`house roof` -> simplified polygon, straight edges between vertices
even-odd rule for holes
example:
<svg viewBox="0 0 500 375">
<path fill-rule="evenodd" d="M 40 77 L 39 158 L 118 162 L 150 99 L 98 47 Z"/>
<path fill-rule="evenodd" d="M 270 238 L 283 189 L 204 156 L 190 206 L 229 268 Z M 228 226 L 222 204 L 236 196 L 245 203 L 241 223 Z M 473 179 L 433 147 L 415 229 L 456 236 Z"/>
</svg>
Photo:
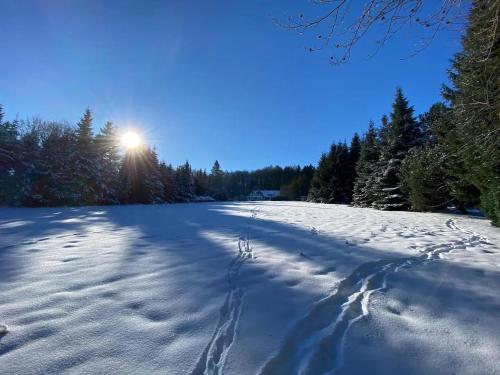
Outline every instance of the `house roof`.
<svg viewBox="0 0 500 375">
<path fill-rule="evenodd" d="M 255 190 L 251 192 L 250 195 L 261 195 L 265 197 L 275 197 L 279 195 L 280 191 L 278 190 Z"/>
</svg>

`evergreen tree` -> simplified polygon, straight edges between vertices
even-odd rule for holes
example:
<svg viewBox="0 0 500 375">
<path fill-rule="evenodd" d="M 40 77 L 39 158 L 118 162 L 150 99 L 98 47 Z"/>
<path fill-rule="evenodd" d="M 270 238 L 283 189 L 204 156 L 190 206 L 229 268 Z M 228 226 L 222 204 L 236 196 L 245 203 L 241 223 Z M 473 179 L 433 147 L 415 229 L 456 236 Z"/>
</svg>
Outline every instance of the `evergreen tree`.
<svg viewBox="0 0 500 375">
<path fill-rule="evenodd" d="M 314 202 L 329 203 L 349 203 L 352 197 L 352 181 L 351 162 L 349 149 L 345 142 L 344 143 L 332 144 L 329 153 L 322 155 L 317 169 L 312 181 L 308 199 Z"/>
<path fill-rule="evenodd" d="M 409 150 L 422 144 L 422 135 L 419 127 L 413 115 L 413 110 L 404 96 L 401 89 L 397 88 L 396 95 L 389 121 L 382 129 L 381 134 L 382 138 L 381 143 L 381 156 L 375 172 L 375 185 L 374 187 L 375 199 L 371 206 L 384 210 L 404 210 L 410 207 L 408 194 L 401 189 L 400 171 L 401 163 Z"/>
<path fill-rule="evenodd" d="M 331 165 L 332 167 L 332 183 L 333 191 L 329 201 L 332 203 L 338 203 L 345 204 L 350 203 L 352 198 L 353 180 L 353 175 L 354 171 L 351 168 L 351 156 L 349 148 L 345 142 L 337 144 L 337 151 L 331 155 L 332 161 Z"/>
<path fill-rule="evenodd" d="M 183 202 L 189 202 L 193 198 L 194 194 L 194 183 L 192 174 L 192 170 L 191 166 L 187 160 L 184 165 L 177 167 L 175 177 L 177 188 L 177 194 L 176 201 Z"/>
<path fill-rule="evenodd" d="M 451 196 L 448 175 L 448 170 L 446 166 L 446 154 L 442 147 L 435 145 L 411 150 L 402 163 L 401 168 L 401 172 L 402 184 L 405 191 L 409 193 L 409 199 L 411 204 L 411 208 L 418 211 L 429 211 L 443 209 L 451 202 Z"/>
<path fill-rule="evenodd" d="M 500 225 L 500 148 L 500 61 L 500 53 L 499 0 L 475 0 L 472 4 L 467 31 L 462 41 L 463 51 L 457 54 L 452 61 L 452 68 L 449 75 L 454 88 L 444 88 L 443 92 L 446 99 L 450 100 L 456 125 L 454 131 L 450 133 L 451 155 L 456 158 L 453 171 L 455 176 L 473 185 L 480 193 L 480 204 L 495 225 Z"/>
<path fill-rule="evenodd" d="M 300 176 L 303 176 L 300 198 L 303 199 L 303 198 L 307 198 L 311 184 L 315 171 L 316 170 L 314 166 L 310 164 L 311 165 L 304 166 L 300 172 Z"/>
<path fill-rule="evenodd" d="M 43 167 L 41 161 L 41 129 L 42 125 L 41 121 L 37 120 L 30 124 L 25 124 L 28 130 L 21 136 L 21 158 L 23 166 L 22 182 L 21 187 L 21 201 L 23 205 L 35 205 L 40 203 L 41 193 L 37 191 L 39 179 L 43 176 Z"/>
<path fill-rule="evenodd" d="M 350 161 L 351 165 L 355 167 L 359 159 L 359 158 L 361 151 L 361 139 L 358 133 L 355 133 L 351 141 L 350 150 L 349 148 L 350 154 Z"/>
<path fill-rule="evenodd" d="M 288 184 L 281 186 L 280 191 L 280 197 L 287 200 L 300 200 L 303 196 L 307 196 L 308 189 L 310 182 L 305 175 L 300 175 L 296 177 Z M 304 194 L 304 185 L 306 189 Z"/>
<path fill-rule="evenodd" d="M 54 123 L 50 123 L 48 127 L 47 135 L 42 142 L 42 149 L 40 155 L 40 165 L 42 169 L 42 176 L 38 181 L 38 185 L 36 189 L 40 194 L 39 203 L 43 205 L 74 205 L 82 203 L 82 196 L 78 192 L 81 187 L 81 183 L 75 171 L 75 165 L 77 141 L 78 137 L 74 130 L 64 125 Z"/>
<path fill-rule="evenodd" d="M 419 122 L 423 137 L 424 143 L 432 145 L 445 143 L 447 137 L 454 127 L 450 109 L 443 103 L 439 102 L 434 104 L 430 107 L 429 111 L 419 116 Z"/>
<path fill-rule="evenodd" d="M 0 105 L 0 204 L 15 204 L 19 203 L 19 195 L 21 179 L 21 167 L 19 155 L 20 151 L 20 143 L 18 137 L 19 133 L 17 121 L 11 122 L 3 122 L 4 113 L 2 108 Z"/>
<path fill-rule="evenodd" d="M 117 204 L 119 201 L 119 179 L 120 159 L 118 145 L 117 129 L 111 122 L 107 122 L 95 139 L 95 147 L 97 163 L 96 164 L 98 178 L 96 188 L 96 194 L 97 202 L 103 204 Z"/>
<path fill-rule="evenodd" d="M 280 191 L 280 196 L 286 199 L 291 200 L 301 200 L 307 198 L 311 184 L 315 169 L 312 165 L 304 166 L 301 170 L 299 167 L 296 171 L 295 175 L 289 183 L 281 186 Z"/>
<path fill-rule="evenodd" d="M 120 170 L 121 192 L 120 196 L 123 203 L 140 203 L 144 204 L 155 203 L 159 203 L 163 202 L 164 192 L 164 187 L 161 180 L 160 167 L 156 152 L 150 148 L 142 147 L 127 152 L 124 156 Z"/>
<path fill-rule="evenodd" d="M 354 186 L 357 175 L 356 166 L 358 162 L 360 156 L 361 148 L 361 140 L 359 134 L 355 133 L 351 141 L 351 144 L 349 148 L 349 158 L 347 178 L 346 185 L 346 192 L 347 198 L 346 203 L 351 203 L 353 199 Z"/>
<path fill-rule="evenodd" d="M 97 177 L 98 170 L 97 159 L 94 147 L 94 142 L 92 130 L 92 118 L 91 111 L 87 109 L 77 126 L 77 141 L 75 159 L 74 165 L 75 169 L 75 181 L 78 187 L 75 193 L 81 194 L 81 198 L 80 201 L 85 204 L 94 204 L 97 200 L 96 192 L 97 188 Z"/>
<path fill-rule="evenodd" d="M 175 201 L 178 194 L 178 188 L 176 184 L 175 170 L 173 168 L 170 164 L 168 165 L 161 161 L 159 168 L 160 178 L 163 188 L 163 200 L 166 202 L 171 203 Z"/>
<path fill-rule="evenodd" d="M 331 177 L 331 172 L 330 159 L 326 153 L 323 153 L 320 159 L 317 167 L 311 182 L 311 185 L 308 196 L 308 200 L 313 202 L 320 203 L 327 203 L 327 199 L 331 194 L 331 189 L 330 185 Z"/>
<path fill-rule="evenodd" d="M 375 199 L 374 189 L 375 185 L 375 174 L 380 154 L 378 136 L 373 122 L 371 121 L 369 124 L 368 130 L 361 143 L 360 155 L 356 167 L 357 177 L 354 184 L 353 203 L 356 206 L 360 206 L 367 207 L 371 206 Z"/>
<path fill-rule="evenodd" d="M 224 189 L 223 185 L 224 173 L 221 169 L 218 160 L 216 160 L 213 165 L 211 171 L 209 178 L 210 183 L 210 187 L 209 191 L 211 196 L 217 200 L 224 200 L 227 198 Z"/>
<path fill-rule="evenodd" d="M 209 192 L 209 177 L 206 172 L 205 170 L 197 170 L 193 172 L 194 190 L 195 195 L 200 196 L 204 196 L 208 194 Z"/>
<path fill-rule="evenodd" d="M 146 153 L 146 176 L 145 183 L 150 194 L 150 203 L 163 203 L 164 190 L 164 186 L 162 185 L 160 171 L 160 165 L 158 157 L 156 150 L 151 148 L 147 148 Z"/>
<path fill-rule="evenodd" d="M 455 124 L 452 111 L 442 103 L 435 103 L 428 111 L 419 117 L 421 129 L 424 135 L 424 142 L 423 147 L 412 150 L 403 161 L 401 172 L 403 185 L 409 196 L 412 209 L 424 211 L 443 209 L 451 202 L 464 211 L 465 205 L 477 202 L 478 196 L 477 190 L 463 179 L 454 176 L 454 172 L 459 164 L 453 150 L 453 136 Z"/>
</svg>

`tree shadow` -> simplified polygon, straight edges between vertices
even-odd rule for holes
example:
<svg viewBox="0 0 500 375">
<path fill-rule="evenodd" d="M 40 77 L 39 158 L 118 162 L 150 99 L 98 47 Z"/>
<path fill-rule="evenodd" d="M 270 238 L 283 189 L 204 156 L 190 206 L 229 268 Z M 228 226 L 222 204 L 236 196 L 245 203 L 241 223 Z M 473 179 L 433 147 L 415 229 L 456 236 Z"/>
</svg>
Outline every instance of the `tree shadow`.
<svg viewBox="0 0 500 375">
<path fill-rule="evenodd" d="M 372 310 L 370 315 L 353 326 L 346 342 L 345 366 L 336 372 L 340 374 L 376 374 L 399 373 L 420 375 L 432 373 L 493 373 L 498 370 L 500 321 L 497 313 L 500 309 L 500 299 L 497 292 L 500 287 L 500 271 L 492 269 L 486 271 L 482 268 L 442 259 L 407 270 L 403 270 L 388 277 L 388 289 L 375 293 L 371 303 L 376 308 Z"/>
<path fill-rule="evenodd" d="M 98 297 L 89 304 L 94 304 L 96 311 L 109 302 L 121 305 L 116 315 L 132 316 L 150 324 L 163 324 L 173 316 L 185 315 L 173 329 L 177 334 L 198 333 L 208 338 L 216 328 L 226 296 L 231 287 L 228 275 L 232 262 L 238 255 L 238 240 L 243 237 L 249 239 L 255 256 L 241 267 L 238 276 L 245 298 L 238 329 L 248 334 L 237 336 L 241 346 L 252 349 L 242 353 L 235 347 L 235 358 L 250 357 L 258 363 L 264 362 L 271 352 L 276 350 L 284 336 L 310 308 L 311 304 L 333 291 L 335 284 L 363 262 L 405 256 L 372 247 L 369 243 L 359 244 L 347 243 L 346 239 L 324 234 L 318 235 L 309 229 L 252 215 L 248 204 L 201 203 L 149 206 L 135 205 L 131 206 L 31 209 L 10 209 L 0 213 L 0 234 L 3 239 L 0 245 L 0 285 L 20 278 L 29 281 L 25 259 L 19 256 L 19 244 L 23 243 L 21 251 L 28 251 L 46 238 L 68 240 L 83 234 L 92 244 L 95 260 L 87 264 L 99 268 L 100 258 L 105 263 L 108 256 L 113 258 L 103 273 L 89 272 L 84 281 L 74 279 L 72 273 L 58 278 L 60 292 L 82 291 Z M 154 348 L 150 348 L 151 356 L 159 368 L 168 365 L 172 340 L 167 334 L 159 336 Z M 304 270 L 328 285 L 328 291 L 315 289 L 301 284 Z M 79 360 L 76 355 L 74 360 L 47 363 L 44 369 L 50 372 L 60 371 Z M 141 327 L 134 327 L 124 341 L 132 346 L 142 342 Z M 111 235 L 122 239 L 124 243 L 114 248 L 107 247 L 106 242 Z M 207 343 L 192 343 L 195 352 L 201 355 Z M 420 285 L 432 286 L 433 279 L 419 281 Z M 457 324 L 468 324 L 457 314 Z M 149 288 L 153 291 L 149 295 L 139 291 Z M 424 287 L 417 299 L 425 297 Z M 8 344 L 0 353 L 7 354 Z M 192 371 L 198 358 L 193 358 Z M 10 346 L 11 352 L 20 346 Z M 62 246 L 55 251 L 66 251 Z M 459 279 L 461 269 L 456 270 Z"/>
</svg>

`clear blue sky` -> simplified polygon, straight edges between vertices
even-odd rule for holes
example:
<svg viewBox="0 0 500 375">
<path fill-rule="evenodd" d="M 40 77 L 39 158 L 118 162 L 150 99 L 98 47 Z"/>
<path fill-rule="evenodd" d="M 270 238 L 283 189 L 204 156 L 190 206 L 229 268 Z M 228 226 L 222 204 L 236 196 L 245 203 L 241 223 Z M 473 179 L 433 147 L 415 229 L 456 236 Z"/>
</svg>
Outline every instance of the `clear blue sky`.
<svg viewBox="0 0 500 375">
<path fill-rule="evenodd" d="M 306 52 L 310 40 L 280 29 L 271 21 L 271 16 L 281 16 L 309 8 L 309 0 L 292 1 L 191 1 L 187 0 L 157 1 L 64 0 L 24 1 L 0 0 L 0 28 L 2 56 L 0 60 L 0 98 L 9 119 L 37 115 L 49 120 L 63 120 L 76 123 L 87 106 L 93 111 L 96 130 L 108 119 L 120 126 L 136 125 L 156 148 L 161 158 L 176 165 L 188 159 L 196 168 L 209 168 L 217 158 L 225 170 L 252 169 L 272 164 L 289 165 L 315 163 L 333 141 L 349 139 L 355 131 L 362 132 L 371 118 L 378 123 L 381 115 L 389 111 L 396 86 L 400 85 L 419 114 L 440 98 L 440 85 L 445 82 L 449 60 L 459 47 L 459 35 L 451 32 L 441 34 L 430 47 L 411 59 L 402 59 L 411 53 L 419 39 L 410 30 L 392 41 L 372 59 L 368 59 L 370 38 L 357 47 L 349 64 L 339 67 L 329 65 L 327 55 Z"/>
</svg>

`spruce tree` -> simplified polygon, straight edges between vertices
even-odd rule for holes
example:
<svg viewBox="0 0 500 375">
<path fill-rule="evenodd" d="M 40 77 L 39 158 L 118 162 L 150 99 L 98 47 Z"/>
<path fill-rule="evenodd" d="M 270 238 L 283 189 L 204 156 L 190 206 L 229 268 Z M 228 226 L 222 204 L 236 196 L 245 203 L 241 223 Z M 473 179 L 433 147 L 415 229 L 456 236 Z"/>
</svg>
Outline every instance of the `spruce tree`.
<svg viewBox="0 0 500 375">
<path fill-rule="evenodd" d="M 454 145 L 455 123 L 452 111 L 442 103 L 436 103 L 425 113 L 419 116 L 421 130 L 424 135 L 423 147 L 412 150 L 403 161 L 401 171 L 402 180 L 404 188 L 409 194 L 411 209 L 425 211 L 444 209 L 448 204 L 452 203 L 465 212 L 465 205 L 477 202 L 478 192 L 472 185 L 462 178 L 457 178 L 455 171 L 461 166 L 453 150 Z"/>
<path fill-rule="evenodd" d="M 159 203 L 163 202 L 164 192 L 164 187 L 161 180 L 160 167 L 156 153 L 153 149 L 144 147 L 139 148 L 127 151 L 123 159 L 120 170 L 120 181 L 121 185 L 120 200 L 124 203 L 139 203 L 144 204 Z"/>
<path fill-rule="evenodd" d="M 210 193 L 209 192 L 210 188 L 209 174 L 208 176 L 206 172 L 207 171 L 199 169 L 201 170 L 197 170 L 193 171 L 194 189 L 194 191 L 195 195 L 200 196 L 205 196 Z"/>
<path fill-rule="evenodd" d="M 331 160 L 326 153 L 323 153 L 319 161 L 311 182 L 311 185 L 308 196 L 308 200 L 312 202 L 321 203 L 327 203 L 327 198 L 331 192 L 330 182 L 331 178 L 331 168 L 330 164 Z"/>
<path fill-rule="evenodd" d="M 77 141 L 75 159 L 74 165 L 75 169 L 75 177 L 78 187 L 75 193 L 81 194 L 81 198 L 80 201 L 84 204 L 94 204 L 97 200 L 96 192 L 97 188 L 97 176 L 98 170 L 97 159 L 94 147 L 94 140 L 92 130 L 92 116 L 91 111 L 87 109 L 77 126 Z"/>
<path fill-rule="evenodd" d="M 194 194 L 194 184 L 191 166 L 188 161 L 183 165 L 177 167 L 175 177 L 177 188 L 177 194 L 176 201 L 183 202 L 189 202 L 193 198 Z"/>
<path fill-rule="evenodd" d="M 3 109 L 0 105 L 0 204 L 18 204 L 20 199 L 20 190 L 22 167 L 20 157 L 20 149 L 18 121 L 8 122 L 3 122 Z"/>
<path fill-rule="evenodd" d="M 500 143 L 500 39 L 499 14 L 500 4 L 499 0 L 475 0 L 472 4 L 467 31 L 462 41 L 463 51 L 457 54 L 452 61 L 452 68 L 449 75 L 453 85 L 452 89 L 444 87 L 443 94 L 451 103 L 456 126 L 450 137 L 453 145 L 451 155 L 456 158 L 454 173 L 457 178 L 462 179 L 473 185 L 480 193 L 480 202 L 482 208 L 495 225 L 500 225 Z"/>
<path fill-rule="evenodd" d="M 211 171 L 209 178 L 209 182 L 210 186 L 209 191 L 211 196 L 217 200 L 226 200 L 226 195 L 224 191 L 223 182 L 224 174 L 220 167 L 218 160 L 216 160 L 213 165 Z"/>
<path fill-rule="evenodd" d="M 148 148 L 146 151 L 145 174 L 145 183 L 150 195 L 149 203 L 163 203 L 164 188 L 161 180 L 160 169 L 160 165 L 158 157 L 156 150 L 152 148 Z"/>
<path fill-rule="evenodd" d="M 396 91 L 395 99 L 390 117 L 390 121 L 382 128 L 381 156 L 375 172 L 375 185 L 374 187 L 375 199 L 372 206 L 378 209 L 387 210 L 407 210 L 410 206 L 408 193 L 402 190 L 402 186 L 400 176 L 401 163 L 409 150 L 422 144 L 422 135 L 419 127 L 413 115 L 414 111 L 403 94 L 402 90 L 399 87 Z"/>
<path fill-rule="evenodd" d="M 96 198 L 98 203 L 103 204 L 117 204 L 119 201 L 119 185 L 118 187 L 119 177 L 120 159 L 118 142 L 117 129 L 111 122 L 107 122 L 95 139 L 96 165 L 98 178 L 96 186 Z"/>
<path fill-rule="evenodd" d="M 350 161 L 351 165 L 355 167 L 358 161 L 360 155 L 361 149 L 361 139 L 358 133 L 355 133 L 351 141 L 351 144 L 349 149 L 350 155 Z"/>
<path fill-rule="evenodd" d="M 352 182 L 351 159 L 349 149 L 346 143 L 331 144 L 329 153 L 322 155 L 318 167 L 312 180 L 308 199 L 313 202 L 330 203 L 350 203 L 352 196 Z"/>
<path fill-rule="evenodd" d="M 172 165 L 161 162 L 159 168 L 160 177 L 163 188 L 163 195 L 162 197 L 165 202 L 171 203 L 175 201 L 178 194 L 176 182 L 175 177 L 175 171 L 172 166 Z"/>
<path fill-rule="evenodd" d="M 349 149 L 349 162 L 347 167 L 348 169 L 347 179 L 346 183 L 347 197 L 348 198 L 346 203 L 351 203 L 353 199 L 354 186 L 357 175 L 356 166 L 358 162 L 360 156 L 361 148 L 361 140 L 359 134 L 355 133 L 351 141 Z"/>
<path fill-rule="evenodd" d="M 41 196 L 38 190 L 38 184 L 39 180 L 43 175 L 43 166 L 41 162 L 41 144 L 40 127 L 45 125 L 38 120 L 28 125 L 28 129 L 21 137 L 21 145 L 22 149 L 21 154 L 21 158 L 24 170 L 22 175 L 21 194 L 21 201 L 23 205 L 28 205 L 28 206 L 40 204 L 40 200 Z"/>
<path fill-rule="evenodd" d="M 356 167 L 357 176 L 354 184 L 353 201 L 353 205 L 357 206 L 366 207 L 371 206 L 375 199 L 374 189 L 375 183 L 375 174 L 380 154 L 378 136 L 374 123 L 370 121 L 367 133 L 365 134 L 361 143 L 360 155 Z"/>
<path fill-rule="evenodd" d="M 353 185 L 353 174 L 354 172 L 351 167 L 351 156 L 349 148 L 345 142 L 337 144 L 336 152 L 331 155 L 332 159 L 332 174 L 331 185 L 333 190 L 329 200 L 330 203 L 335 203 L 346 204 L 351 202 Z"/>
<path fill-rule="evenodd" d="M 401 168 L 401 175 L 403 190 L 408 193 L 412 210 L 423 211 L 429 211 L 445 209 L 451 201 L 450 182 L 446 165 L 446 154 L 441 146 L 435 145 L 428 145 L 428 146 L 411 150 L 402 163 Z"/>
<path fill-rule="evenodd" d="M 42 170 L 42 175 L 38 182 L 37 190 L 40 194 L 40 198 L 39 203 L 43 205 L 76 205 L 82 203 L 81 199 L 82 195 L 78 192 L 81 187 L 81 181 L 78 174 L 76 174 L 75 165 L 77 142 L 78 137 L 74 130 L 64 125 L 55 123 L 51 123 L 47 134 L 43 141 L 40 156 L 40 163 Z"/>
<path fill-rule="evenodd" d="M 280 191 L 280 197 L 282 197 L 288 200 L 299 200 L 302 194 L 301 194 L 304 177 L 305 176 L 298 176 L 292 180 L 289 184 L 283 185 L 281 186 Z"/>
</svg>

